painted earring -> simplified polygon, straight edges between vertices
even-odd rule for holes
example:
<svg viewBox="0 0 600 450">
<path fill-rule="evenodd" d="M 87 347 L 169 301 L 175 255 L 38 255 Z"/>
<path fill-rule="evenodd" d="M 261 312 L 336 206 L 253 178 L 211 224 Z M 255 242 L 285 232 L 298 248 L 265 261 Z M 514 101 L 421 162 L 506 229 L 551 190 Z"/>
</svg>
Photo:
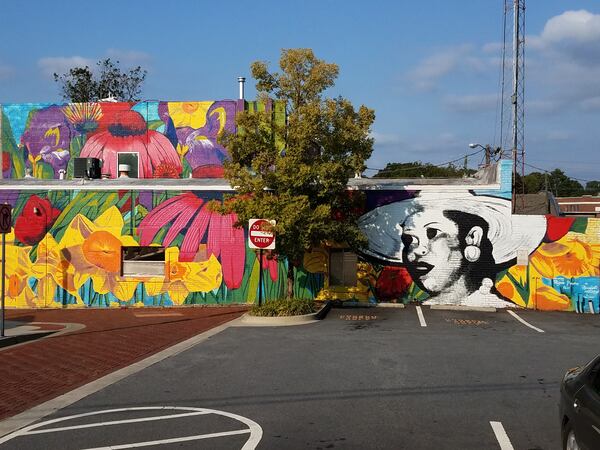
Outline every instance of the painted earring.
<svg viewBox="0 0 600 450">
<path fill-rule="evenodd" d="M 472 245 L 467 245 L 464 251 L 464 255 L 466 259 L 470 262 L 476 262 L 479 258 L 481 254 L 481 251 L 479 247 Z"/>
</svg>

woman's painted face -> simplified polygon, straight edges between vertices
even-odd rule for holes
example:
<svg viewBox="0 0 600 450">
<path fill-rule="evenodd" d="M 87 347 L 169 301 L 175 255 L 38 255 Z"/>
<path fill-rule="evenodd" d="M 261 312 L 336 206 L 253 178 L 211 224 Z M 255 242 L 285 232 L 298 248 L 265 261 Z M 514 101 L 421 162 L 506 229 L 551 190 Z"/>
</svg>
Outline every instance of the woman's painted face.
<svg viewBox="0 0 600 450">
<path fill-rule="evenodd" d="M 444 216 L 441 211 L 427 211 L 414 213 L 406 219 L 403 226 L 402 241 L 404 246 L 403 253 L 403 259 L 412 278 L 425 290 L 433 294 L 439 293 L 453 284 L 459 279 L 461 273 L 460 269 L 463 259 L 458 236 L 458 226 L 452 221 Z"/>
</svg>

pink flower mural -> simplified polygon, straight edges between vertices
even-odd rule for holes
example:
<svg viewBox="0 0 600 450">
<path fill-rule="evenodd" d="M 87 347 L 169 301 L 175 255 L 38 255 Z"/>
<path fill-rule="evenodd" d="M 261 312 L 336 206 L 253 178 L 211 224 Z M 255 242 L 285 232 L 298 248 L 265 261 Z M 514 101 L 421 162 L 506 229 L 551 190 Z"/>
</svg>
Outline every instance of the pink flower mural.
<svg viewBox="0 0 600 450">
<path fill-rule="evenodd" d="M 127 110 L 116 112 L 106 130 L 96 132 L 85 144 L 81 151 L 80 157 L 94 157 L 103 160 L 103 173 L 109 173 L 113 178 L 117 176 L 118 162 L 118 153 L 125 152 L 136 152 L 139 156 L 139 178 L 152 178 L 154 169 L 160 166 L 164 170 L 168 168 L 169 173 L 181 173 L 182 166 L 177 152 L 167 137 L 157 131 L 149 130 L 143 117 L 135 111 Z"/>
<path fill-rule="evenodd" d="M 206 243 L 206 252 L 208 256 L 220 257 L 223 271 L 223 279 L 228 289 L 238 289 L 241 285 L 244 273 L 245 255 L 245 241 L 243 229 L 233 227 L 237 219 L 235 214 L 222 215 L 209 210 L 205 200 L 192 193 L 188 192 L 177 196 L 162 203 L 149 212 L 139 225 L 140 245 L 144 246 L 152 244 L 160 229 L 166 227 L 168 230 L 161 242 L 164 247 L 169 246 L 181 232 L 184 236 L 180 248 L 179 259 L 182 263 L 192 261 L 203 252 L 198 251 L 202 242 Z"/>
</svg>

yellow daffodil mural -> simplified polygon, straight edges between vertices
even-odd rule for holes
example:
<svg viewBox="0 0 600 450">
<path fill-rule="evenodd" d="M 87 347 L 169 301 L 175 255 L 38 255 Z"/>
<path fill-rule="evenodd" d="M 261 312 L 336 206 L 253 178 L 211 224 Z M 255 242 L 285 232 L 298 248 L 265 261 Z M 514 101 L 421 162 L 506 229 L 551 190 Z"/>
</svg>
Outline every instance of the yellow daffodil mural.
<svg viewBox="0 0 600 450">
<path fill-rule="evenodd" d="M 223 280 L 221 265 L 216 257 L 212 254 L 207 260 L 198 262 L 179 262 L 179 248 L 168 248 L 166 254 L 166 273 L 164 277 L 160 278 L 151 278 L 146 281 L 146 290 L 149 295 L 159 295 L 167 293 L 174 304 L 181 305 L 191 292 L 198 292 L 205 293 L 219 288 Z"/>
<path fill-rule="evenodd" d="M 131 299 L 139 281 L 121 277 L 121 252 L 122 246 L 137 246 L 135 239 L 131 236 L 120 234 L 124 224 L 120 211 L 114 206 L 107 210 L 92 222 L 82 215 L 76 215 L 67 228 L 60 242 L 65 259 L 74 267 L 74 273 L 73 280 L 75 288 L 79 289 L 88 279 L 92 280 L 94 291 L 99 294 L 105 294 L 112 293 L 118 300 L 127 301 Z"/>
<path fill-rule="evenodd" d="M 29 255 L 31 250 L 30 246 L 21 247 L 15 245 L 15 236 L 14 231 L 6 235 L 6 244 L 5 295 L 7 307 L 26 308 L 36 307 L 36 297 L 29 283 L 29 281 L 32 276 L 32 265 Z"/>
<path fill-rule="evenodd" d="M 59 245 L 51 234 L 47 234 L 40 242 L 37 249 L 37 259 L 31 268 L 32 274 L 37 280 L 37 298 L 38 306 L 49 307 L 58 306 L 54 299 L 57 286 L 62 288 L 76 299 L 76 305 L 82 306 L 83 302 L 79 294 L 78 288 L 75 283 L 75 268 L 64 256 Z"/>
</svg>

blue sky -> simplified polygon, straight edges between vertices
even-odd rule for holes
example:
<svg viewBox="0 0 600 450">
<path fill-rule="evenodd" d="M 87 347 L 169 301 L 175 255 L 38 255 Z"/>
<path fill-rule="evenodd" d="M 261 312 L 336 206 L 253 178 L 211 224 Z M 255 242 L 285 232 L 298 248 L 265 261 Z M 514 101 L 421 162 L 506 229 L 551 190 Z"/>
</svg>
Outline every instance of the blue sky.
<svg viewBox="0 0 600 450">
<path fill-rule="evenodd" d="M 340 65 L 340 76 L 330 95 L 344 95 L 357 105 L 364 104 L 374 109 L 377 117 L 373 129 L 376 148 L 368 165 L 372 168 L 383 168 L 387 162 L 417 160 L 440 163 L 469 153 L 468 142 L 500 145 L 497 106 L 503 0 L 460 0 L 381 1 L 327 0 L 236 2 L 105 0 L 98 2 L 67 1 L 53 2 L 31 0 L 27 2 L 3 2 L 0 9 L 0 103 L 59 101 L 58 90 L 51 75 L 78 64 L 92 64 L 105 56 L 120 60 L 123 66 L 140 64 L 149 71 L 142 98 L 168 100 L 217 100 L 237 97 L 237 75 L 249 76 L 249 64 L 255 60 L 266 60 L 275 68 L 282 48 L 311 47 L 318 57 Z M 596 0 L 528 0 L 526 16 L 526 94 L 525 143 L 527 163 L 547 169 L 558 167 L 583 180 L 600 179 L 600 3 Z M 255 97 L 253 82 L 248 79 L 246 98 Z M 468 162 L 472 165 L 480 163 L 479 155 Z"/>
</svg>

